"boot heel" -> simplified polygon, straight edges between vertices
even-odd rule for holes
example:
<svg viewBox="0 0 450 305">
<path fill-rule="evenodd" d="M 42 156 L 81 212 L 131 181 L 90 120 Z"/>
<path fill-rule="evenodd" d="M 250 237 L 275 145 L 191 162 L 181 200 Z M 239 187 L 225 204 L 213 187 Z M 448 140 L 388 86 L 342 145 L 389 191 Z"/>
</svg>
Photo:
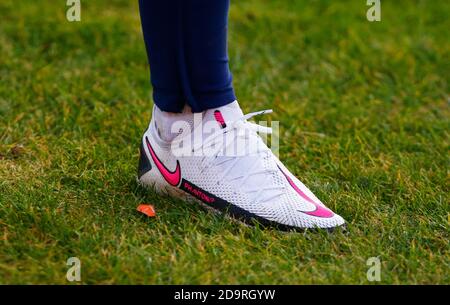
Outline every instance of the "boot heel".
<svg viewBox="0 0 450 305">
<path fill-rule="evenodd" d="M 139 179 L 146 173 L 152 169 L 151 163 L 150 162 L 147 156 L 142 142 L 141 141 L 140 150 L 140 154 L 138 168 L 138 179 Z"/>
</svg>

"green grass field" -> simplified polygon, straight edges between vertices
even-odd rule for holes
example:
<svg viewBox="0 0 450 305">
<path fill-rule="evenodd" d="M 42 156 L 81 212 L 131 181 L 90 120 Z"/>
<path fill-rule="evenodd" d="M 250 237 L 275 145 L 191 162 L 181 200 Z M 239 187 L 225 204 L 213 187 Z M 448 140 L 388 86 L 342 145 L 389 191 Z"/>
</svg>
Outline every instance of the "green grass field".
<svg viewBox="0 0 450 305">
<path fill-rule="evenodd" d="M 245 112 L 274 108 L 270 119 L 281 121 L 280 157 L 324 202 L 348 221 L 348 234 L 286 233 L 243 226 L 194 205 L 157 195 L 138 186 L 135 177 L 140 137 L 148 123 L 152 106 L 148 67 L 140 26 L 137 1 L 82 1 L 82 22 L 66 21 L 66 1 L 23 1 L 1 0 L 0 9 L 0 283 L 66 283 L 67 259 L 75 255 L 82 261 L 81 283 L 260 284 L 367 283 L 367 258 L 381 258 L 381 284 L 450 283 L 449 210 L 449 141 L 450 1 L 382 1 L 382 22 L 368 22 L 366 0 L 324 1 L 231 0 L 229 49 L 236 93 Z M 146 218 L 135 210 L 140 202 L 155 204 L 157 218 Z"/>
</svg>

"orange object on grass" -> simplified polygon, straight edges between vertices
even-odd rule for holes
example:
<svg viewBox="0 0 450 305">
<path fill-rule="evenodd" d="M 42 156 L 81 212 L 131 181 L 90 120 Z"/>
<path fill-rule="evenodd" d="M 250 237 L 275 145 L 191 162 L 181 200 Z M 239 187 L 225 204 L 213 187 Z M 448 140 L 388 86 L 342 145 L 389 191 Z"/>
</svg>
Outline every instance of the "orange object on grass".
<svg viewBox="0 0 450 305">
<path fill-rule="evenodd" d="M 156 213 L 154 207 L 152 205 L 148 204 L 141 204 L 137 207 L 137 211 L 138 211 L 150 217 L 155 217 Z"/>
</svg>

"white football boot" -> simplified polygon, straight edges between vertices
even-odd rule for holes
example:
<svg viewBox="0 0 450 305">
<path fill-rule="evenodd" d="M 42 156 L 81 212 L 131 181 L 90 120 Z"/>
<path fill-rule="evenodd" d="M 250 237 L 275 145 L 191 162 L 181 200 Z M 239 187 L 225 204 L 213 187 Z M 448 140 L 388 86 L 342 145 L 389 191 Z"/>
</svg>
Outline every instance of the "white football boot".
<svg viewBox="0 0 450 305">
<path fill-rule="evenodd" d="M 330 210 L 301 182 L 286 168 L 265 144 L 256 132 L 270 133 L 270 129 L 247 121 L 251 117 L 271 111 L 262 111 L 243 115 L 239 108 L 240 114 L 228 114 L 226 106 L 206 111 L 203 115 L 205 119 L 193 124 L 181 124 L 180 135 L 170 142 L 162 140 L 152 119 L 142 139 L 138 172 L 138 179 L 141 184 L 183 199 L 194 199 L 206 206 L 225 213 L 246 223 L 252 224 L 256 222 L 263 226 L 269 226 L 284 230 L 307 229 L 331 229 L 344 226 L 344 219 Z"/>
</svg>

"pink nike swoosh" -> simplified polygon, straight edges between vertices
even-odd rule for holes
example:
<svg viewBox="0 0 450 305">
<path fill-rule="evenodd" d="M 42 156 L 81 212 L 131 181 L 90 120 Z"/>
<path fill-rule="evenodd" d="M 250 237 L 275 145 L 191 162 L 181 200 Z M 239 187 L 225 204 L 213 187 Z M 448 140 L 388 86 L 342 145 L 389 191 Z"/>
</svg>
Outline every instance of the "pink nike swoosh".
<svg viewBox="0 0 450 305">
<path fill-rule="evenodd" d="M 173 171 L 169 171 L 166 167 L 159 159 L 155 153 L 147 137 L 146 138 L 146 142 L 148 149 L 155 164 L 158 169 L 161 173 L 164 178 L 169 184 L 173 186 L 177 186 L 179 183 L 181 179 L 181 174 L 180 165 L 178 159 L 177 162 L 176 169 Z"/>
<path fill-rule="evenodd" d="M 289 183 L 298 194 L 307 201 L 315 205 L 316 209 L 313 211 L 306 212 L 302 211 L 301 212 L 311 216 L 326 218 L 330 218 L 334 216 L 334 213 L 330 210 L 317 203 L 304 193 L 292 180 L 287 174 L 282 171 L 280 167 L 279 168 L 280 170 L 286 178 Z"/>
</svg>

